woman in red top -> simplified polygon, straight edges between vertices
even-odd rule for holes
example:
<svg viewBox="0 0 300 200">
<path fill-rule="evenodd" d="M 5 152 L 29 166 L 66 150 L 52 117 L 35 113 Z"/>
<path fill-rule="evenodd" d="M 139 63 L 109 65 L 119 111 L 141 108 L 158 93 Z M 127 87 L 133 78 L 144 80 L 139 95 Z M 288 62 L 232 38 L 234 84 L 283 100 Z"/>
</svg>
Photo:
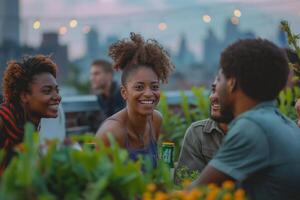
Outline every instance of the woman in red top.
<svg viewBox="0 0 300 200">
<path fill-rule="evenodd" d="M 56 65 L 48 56 L 38 55 L 37 56 L 24 58 L 22 62 L 13 61 L 9 62 L 5 72 L 2 83 L 3 90 L 4 102 L 0 107 L 0 149 L 5 149 L 5 157 L 1 164 L 0 173 L 8 164 L 14 153 L 14 146 L 22 142 L 24 133 L 24 126 L 26 122 L 31 122 L 38 129 L 41 118 L 53 118 L 57 117 L 58 110 L 58 106 L 61 100 L 56 79 Z"/>
</svg>

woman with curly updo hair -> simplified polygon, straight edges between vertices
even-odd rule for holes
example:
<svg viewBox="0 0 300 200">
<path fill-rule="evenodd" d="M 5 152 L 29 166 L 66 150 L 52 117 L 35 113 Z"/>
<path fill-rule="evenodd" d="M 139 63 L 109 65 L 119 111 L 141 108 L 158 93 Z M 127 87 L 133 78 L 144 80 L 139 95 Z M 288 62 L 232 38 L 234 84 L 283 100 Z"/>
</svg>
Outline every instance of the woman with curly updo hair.
<svg viewBox="0 0 300 200">
<path fill-rule="evenodd" d="M 58 106 L 61 100 L 61 96 L 59 95 L 58 86 L 56 80 L 56 65 L 48 56 L 38 55 L 37 56 L 24 58 L 22 62 L 13 61 L 9 62 L 4 74 L 2 82 L 4 102 L 0 107 L 0 149 L 4 149 L 6 154 L 1 166 L 2 171 L 6 167 L 14 153 L 13 150 L 16 145 L 22 142 L 24 133 L 24 126 L 26 122 L 31 122 L 38 129 L 41 118 L 53 118 L 57 117 L 58 110 Z"/>
<path fill-rule="evenodd" d="M 120 146 L 128 150 L 129 156 L 132 160 L 136 160 L 139 155 L 150 158 L 155 167 L 158 156 L 157 153 L 157 142 L 161 130 L 162 120 L 162 115 L 155 108 L 160 99 L 160 82 L 166 82 L 170 73 L 174 68 L 167 53 L 157 41 L 152 39 L 145 41 L 140 34 L 130 33 L 130 39 L 124 39 L 112 44 L 109 50 L 109 54 L 114 62 L 114 68 L 117 70 L 122 70 L 121 83 L 121 94 L 126 102 L 126 107 L 122 110 L 107 119 L 101 126 L 97 132 L 96 137 L 101 138 L 106 145 L 110 145 L 107 137 L 108 133 L 112 134 Z"/>
</svg>

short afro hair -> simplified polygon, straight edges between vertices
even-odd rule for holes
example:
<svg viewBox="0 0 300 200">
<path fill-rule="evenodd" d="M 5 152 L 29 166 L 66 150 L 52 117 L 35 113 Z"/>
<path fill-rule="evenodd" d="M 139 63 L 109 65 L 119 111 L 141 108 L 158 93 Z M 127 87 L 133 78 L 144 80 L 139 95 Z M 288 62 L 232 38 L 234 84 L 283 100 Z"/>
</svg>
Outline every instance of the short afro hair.
<svg viewBox="0 0 300 200">
<path fill-rule="evenodd" d="M 268 40 L 262 39 L 246 39 L 242 40 L 239 40 L 228 47 L 222 52 L 220 62 L 220 67 L 226 78 L 232 77 L 236 78 L 238 86 L 246 95 L 258 101 L 267 101 L 275 99 L 279 93 L 285 86 L 288 78 L 289 70 L 287 57 L 284 51 Z"/>
<path fill-rule="evenodd" d="M 171 62 L 168 54 L 163 48 L 156 40 L 152 39 L 145 41 L 141 35 L 134 33 L 130 33 L 130 39 L 126 39 L 120 40 L 110 46 L 109 51 L 109 56 L 113 59 L 114 63 L 114 68 L 117 70 L 122 70 L 123 72 L 121 79 L 123 85 L 125 85 L 127 80 L 128 75 L 140 67 L 143 66 L 151 68 L 156 74 L 158 77 L 159 81 L 166 82 L 169 75 L 174 68 L 174 66 Z"/>
<path fill-rule="evenodd" d="M 29 86 L 32 82 L 35 75 L 46 73 L 51 73 L 56 79 L 57 66 L 50 58 L 49 56 L 39 55 L 34 56 L 25 56 L 21 62 L 13 61 L 9 61 L 3 77 L 2 83 L 4 98 L 5 102 L 15 103 L 20 102 L 20 96 L 21 92 L 25 91 L 29 91 Z"/>
</svg>

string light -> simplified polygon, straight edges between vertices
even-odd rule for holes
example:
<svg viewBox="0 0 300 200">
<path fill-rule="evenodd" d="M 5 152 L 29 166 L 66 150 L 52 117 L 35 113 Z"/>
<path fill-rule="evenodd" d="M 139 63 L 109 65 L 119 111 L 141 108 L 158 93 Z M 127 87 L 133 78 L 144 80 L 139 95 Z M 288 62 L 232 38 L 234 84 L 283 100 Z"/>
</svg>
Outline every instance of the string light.
<svg viewBox="0 0 300 200">
<path fill-rule="evenodd" d="M 40 28 L 41 24 L 39 20 L 36 20 L 33 24 L 33 29 L 37 30 L 38 29 Z"/>
<path fill-rule="evenodd" d="M 63 26 L 59 28 L 59 34 L 61 35 L 65 35 L 66 34 L 68 30 L 66 26 Z"/>
<path fill-rule="evenodd" d="M 239 9 L 235 9 L 233 13 L 235 17 L 241 17 L 241 13 L 242 14 L 240 10 Z"/>
<path fill-rule="evenodd" d="M 72 19 L 69 23 L 69 26 L 72 28 L 76 28 L 78 24 L 78 21 L 76 19 Z"/>
<path fill-rule="evenodd" d="M 211 21 L 211 17 L 208 15 L 203 15 L 202 20 L 206 23 L 210 23 Z"/>
<path fill-rule="evenodd" d="M 91 27 L 87 25 L 83 27 L 83 33 L 87 34 L 88 33 L 91 31 Z"/>
<path fill-rule="evenodd" d="M 161 24 L 160 22 L 158 26 L 159 30 L 163 31 L 167 29 L 167 24 L 163 22 L 161 22 Z"/>
</svg>

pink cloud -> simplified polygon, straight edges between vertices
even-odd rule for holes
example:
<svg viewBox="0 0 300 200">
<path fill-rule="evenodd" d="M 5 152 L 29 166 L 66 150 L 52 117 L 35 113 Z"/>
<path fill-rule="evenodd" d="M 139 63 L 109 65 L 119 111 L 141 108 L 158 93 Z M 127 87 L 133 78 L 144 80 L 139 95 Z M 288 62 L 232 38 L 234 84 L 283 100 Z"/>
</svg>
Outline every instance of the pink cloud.
<svg viewBox="0 0 300 200">
<path fill-rule="evenodd" d="M 58 17 L 81 17 L 105 15 L 121 15 L 138 12 L 143 12 L 144 8 L 141 6 L 132 5 L 128 4 L 123 4 L 119 1 L 115 0 L 99 0 L 81 1 L 77 1 L 73 3 L 68 2 L 64 1 L 49 1 L 27 0 L 21 0 L 22 15 L 26 17 L 30 16 L 43 17 L 49 16 Z"/>
</svg>

